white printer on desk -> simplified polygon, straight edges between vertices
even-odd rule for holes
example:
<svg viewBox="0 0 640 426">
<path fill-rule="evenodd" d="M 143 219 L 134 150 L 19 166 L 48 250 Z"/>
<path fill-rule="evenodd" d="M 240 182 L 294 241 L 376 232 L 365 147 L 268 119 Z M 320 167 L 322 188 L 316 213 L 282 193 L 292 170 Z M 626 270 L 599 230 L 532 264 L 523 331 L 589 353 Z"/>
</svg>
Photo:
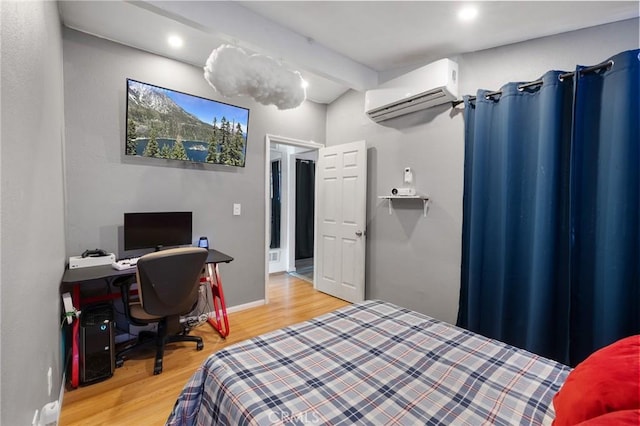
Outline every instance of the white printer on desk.
<svg viewBox="0 0 640 426">
<path fill-rule="evenodd" d="M 69 259 L 69 269 L 75 269 L 79 268 L 96 266 L 105 265 L 111 265 L 116 259 L 115 254 L 111 253 L 107 253 L 103 250 L 99 249 L 93 250 L 87 250 L 80 256 L 71 256 Z"/>
</svg>

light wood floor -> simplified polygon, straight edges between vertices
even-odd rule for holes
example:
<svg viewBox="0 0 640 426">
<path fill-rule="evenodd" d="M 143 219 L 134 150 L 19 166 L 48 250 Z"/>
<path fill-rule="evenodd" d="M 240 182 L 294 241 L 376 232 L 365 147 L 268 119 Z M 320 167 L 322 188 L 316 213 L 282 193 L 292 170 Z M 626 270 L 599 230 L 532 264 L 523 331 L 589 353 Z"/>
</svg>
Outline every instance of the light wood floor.
<svg viewBox="0 0 640 426">
<path fill-rule="evenodd" d="M 269 304 L 235 313 L 229 314 L 230 333 L 226 340 L 221 338 L 207 323 L 197 328 L 191 333 L 204 338 L 204 350 L 196 351 L 193 343 L 178 343 L 167 346 L 163 363 L 163 373 L 153 376 L 153 351 L 140 351 L 125 362 L 123 367 L 116 370 L 112 378 L 96 384 L 65 392 L 60 422 L 61 426 L 84 425 L 163 425 L 171 411 L 176 400 L 185 383 L 207 356 L 227 346 L 273 330 L 309 319 L 347 305 L 348 303 L 314 290 L 312 284 L 285 274 L 271 276 L 269 287 Z"/>
</svg>

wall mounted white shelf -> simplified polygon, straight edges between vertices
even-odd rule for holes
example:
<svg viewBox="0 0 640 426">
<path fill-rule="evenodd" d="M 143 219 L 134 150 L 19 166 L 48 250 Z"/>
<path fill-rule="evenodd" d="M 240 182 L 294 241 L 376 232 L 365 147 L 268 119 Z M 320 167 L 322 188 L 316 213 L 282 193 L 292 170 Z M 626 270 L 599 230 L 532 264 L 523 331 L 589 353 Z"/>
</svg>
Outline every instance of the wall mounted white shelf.
<svg viewBox="0 0 640 426">
<path fill-rule="evenodd" d="M 428 196 L 418 195 L 409 196 L 391 195 L 387 195 L 385 196 L 379 196 L 378 199 L 384 199 L 388 200 L 389 214 L 392 215 L 392 204 L 393 200 L 422 200 L 423 204 L 423 214 L 425 218 L 427 215 L 430 200 Z"/>
</svg>

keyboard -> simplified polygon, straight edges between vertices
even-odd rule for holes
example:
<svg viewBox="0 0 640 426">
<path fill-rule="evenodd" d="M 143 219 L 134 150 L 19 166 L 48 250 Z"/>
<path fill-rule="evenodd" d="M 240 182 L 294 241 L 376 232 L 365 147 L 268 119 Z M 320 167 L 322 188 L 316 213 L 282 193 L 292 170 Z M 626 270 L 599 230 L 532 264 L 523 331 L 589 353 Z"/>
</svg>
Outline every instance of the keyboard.
<svg viewBox="0 0 640 426">
<path fill-rule="evenodd" d="M 121 270 L 131 269 L 136 267 L 139 257 L 132 257 L 134 258 L 130 258 L 122 259 L 112 263 L 112 266 L 114 269 Z"/>
</svg>

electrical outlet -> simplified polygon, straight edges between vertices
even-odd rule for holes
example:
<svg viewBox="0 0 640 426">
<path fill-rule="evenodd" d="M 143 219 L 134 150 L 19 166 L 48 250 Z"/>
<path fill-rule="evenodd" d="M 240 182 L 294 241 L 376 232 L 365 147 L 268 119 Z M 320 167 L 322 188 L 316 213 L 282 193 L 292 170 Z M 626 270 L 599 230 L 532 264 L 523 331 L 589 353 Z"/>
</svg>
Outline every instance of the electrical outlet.
<svg viewBox="0 0 640 426">
<path fill-rule="evenodd" d="M 241 215 L 241 204 L 237 203 L 234 203 L 233 206 L 233 214 L 234 216 L 238 216 Z"/>
</svg>

